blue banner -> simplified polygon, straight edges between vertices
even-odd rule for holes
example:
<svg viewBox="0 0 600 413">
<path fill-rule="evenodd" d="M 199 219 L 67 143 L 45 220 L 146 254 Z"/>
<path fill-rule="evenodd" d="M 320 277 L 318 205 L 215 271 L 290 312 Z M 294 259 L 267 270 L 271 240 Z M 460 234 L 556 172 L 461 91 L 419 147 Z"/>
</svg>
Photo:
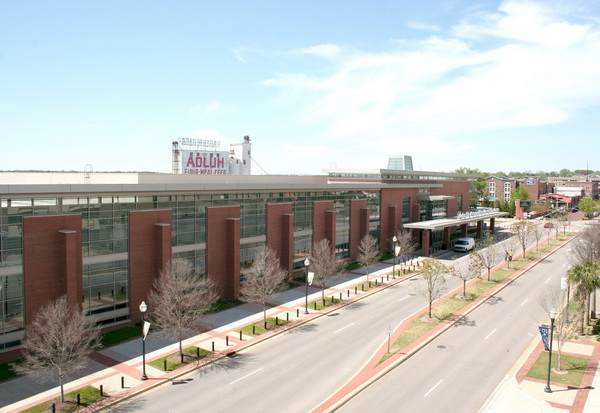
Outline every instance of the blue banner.
<svg viewBox="0 0 600 413">
<path fill-rule="evenodd" d="M 539 329 L 544 345 L 546 351 L 549 351 L 549 336 L 550 328 L 547 326 L 540 326 Z"/>
</svg>

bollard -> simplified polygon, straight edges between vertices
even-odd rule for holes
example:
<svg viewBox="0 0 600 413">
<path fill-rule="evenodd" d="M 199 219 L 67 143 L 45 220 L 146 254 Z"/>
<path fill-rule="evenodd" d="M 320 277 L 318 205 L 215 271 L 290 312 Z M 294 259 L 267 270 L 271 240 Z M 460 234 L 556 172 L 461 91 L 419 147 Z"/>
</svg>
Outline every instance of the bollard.
<svg viewBox="0 0 600 413">
<path fill-rule="evenodd" d="M 342 300 L 342 293 L 341 292 L 339 293 L 340 295 L 339 301 L 341 302 Z"/>
<path fill-rule="evenodd" d="M 386 277 L 387 277 L 387 281 L 389 281 L 389 274 L 387 274 Z"/>
<path fill-rule="evenodd" d="M 286 312 L 286 321 L 289 321 L 289 312 Z"/>
<path fill-rule="evenodd" d="M 357 288 L 355 285 L 355 294 L 357 294 Z"/>
<path fill-rule="evenodd" d="M 101 299 L 101 294 L 102 293 L 98 292 L 98 299 Z"/>
<path fill-rule="evenodd" d="M 364 288 L 364 284 L 361 284 L 361 288 L 363 292 L 365 291 Z"/>
<path fill-rule="evenodd" d="M 275 319 L 276 323 L 275 323 L 277 327 L 278 325 L 278 320 L 279 322 L 278 317 L 277 315 L 276 317 L 276 321 Z"/>
<path fill-rule="evenodd" d="M 335 299 L 333 294 L 331 297 L 332 306 L 334 303 L 335 305 Z"/>
<path fill-rule="evenodd" d="M 121 388 L 125 388 L 125 384 L 124 382 L 125 380 L 124 376 L 121 376 Z"/>
<path fill-rule="evenodd" d="M 81 402 L 80 393 L 77 393 L 77 406 L 81 405 Z"/>
<path fill-rule="evenodd" d="M 240 341 L 244 340 L 243 339 L 242 336 L 242 332 L 240 329 L 239 336 Z"/>
<path fill-rule="evenodd" d="M 163 369 L 165 372 L 168 371 L 167 368 L 167 361 L 165 358 L 164 362 Z"/>
<path fill-rule="evenodd" d="M 212 341 L 212 352 L 215 352 L 215 348 L 214 341 Z"/>
<path fill-rule="evenodd" d="M 256 327 L 257 326 L 253 325 L 252 330 L 252 334 L 255 335 L 256 335 Z"/>
<path fill-rule="evenodd" d="M 103 385 L 100 385 L 100 396 L 102 397 L 104 396 L 103 391 Z"/>
<path fill-rule="evenodd" d="M 348 288 L 347 293 L 347 297 L 351 296 L 350 295 L 350 291 Z"/>
<path fill-rule="evenodd" d="M 381 281 L 382 285 L 384 282 L 383 277 L 382 275 Z"/>
<path fill-rule="evenodd" d="M 226 346 L 229 346 L 229 343 L 228 336 L 226 336 Z"/>
<path fill-rule="evenodd" d="M 312 304 L 314 304 L 314 310 L 318 309 L 315 307 L 317 306 L 316 301 Z"/>
<path fill-rule="evenodd" d="M 371 281 L 369 281 L 369 285 L 368 283 L 369 288 L 371 288 Z"/>
<path fill-rule="evenodd" d="M 200 358 L 200 348 L 198 347 L 196 347 L 196 354 L 197 358 Z M 241 335 L 241 330 L 240 332 L 240 337 Z"/>
<path fill-rule="evenodd" d="M 52 405 L 52 413 L 56 413 L 56 407 L 54 402 Z"/>
<path fill-rule="evenodd" d="M 297 313 L 296 316 L 298 319 L 299 315 L 299 308 L 297 308 L 296 313 Z"/>
</svg>

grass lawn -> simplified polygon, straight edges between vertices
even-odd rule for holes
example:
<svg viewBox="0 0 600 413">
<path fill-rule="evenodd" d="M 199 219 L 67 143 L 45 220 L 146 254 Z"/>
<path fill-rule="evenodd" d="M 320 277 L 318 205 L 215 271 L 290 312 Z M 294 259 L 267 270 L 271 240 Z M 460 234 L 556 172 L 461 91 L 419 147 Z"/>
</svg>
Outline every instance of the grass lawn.
<svg viewBox="0 0 600 413">
<path fill-rule="evenodd" d="M 65 403 L 61 403 L 59 397 L 43 403 L 23 411 L 25 413 L 39 413 L 52 411 L 52 405 L 54 402 L 57 413 L 75 412 L 101 400 L 102 399 L 108 396 L 100 396 L 99 389 L 91 386 L 88 386 L 81 389 L 65 394 Z M 81 405 L 77 406 L 76 402 L 78 392 L 80 395 Z"/>
<path fill-rule="evenodd" d="M 246 326 L 241 329 L 242 334 L 249 336 L 257 336 L 285 325 L 289 323 L 289 321 L 282 319 L 277 319 L 274 317 L 267 317 L 267 329 L 264 328 L 264 322 L 262 319 L 256 323 Z"/>
<path fill-rule="evenodd" d="M 551 383 L 558 383 L 569 386 L 580 387 L 585 372 L 589 362 L 587 358 L 568 355 L 561 355 L 561 365 L 562 369 L 566 370 L 568 374 L 558 374 L 553 370 L 557 368 L 558 360 L 558 354 L 553 351 L 552 360 L 552 369 L 550 379 Z M 538 358 L 527 374 L 528 377 L 545 380 L 547 380 L 548 366 L 548 351 L 542 351 Z"/>
<path fill-rule="evenodd" d="M 128 340 L 132 338 L 139 337 L 142 335 L 142 331 L 141 327 L 133 326 L 129 326 L 120 329 L 111 331 L 106 333 L 102 335 L 101 342 L 102 346 L 105 347 L 114 345 Z"/>
<path fill-rule="evenodd" d="M 203 349 L 195 346 L 194 346 L 183 349 L 184 357 L 184 361 L 182 364 L 180 355 L 178 351 L 150 362 L 148 364 L 160 370 L 164 371 L 171 371 L 183 366 L 200 360 L 212 354 L 212 352 Z M 165 360 L 166 362 L 166 370 L 165 369 Z"/>
<path fill-rule="evenodd" d="M 553 248 L 556 244 L 544 242 L 540 244 L 537 251 L 535 250 L 527 252 L 526 258 L 514 259 L 510 264 L 510 269 L 505 265 L 490 273 L 490 281 L 487 281 L 487 271 L 485 271 L 480 279 L 473 283 L 467 286 L 466 292 L 469 298 L 465 299 L 459 297 L 462 293 L 462 289 L 458 294 L 447 299 L 435 303 L 432 312 L 433 318 L 429 321 L 427 312 L 422 316 L 414 320 L 402 333 L 398 339 L 394 342 L 390 348 L 390 352 L 386 353 L 379 362 L 380 363 L 384 361 L 394 354 L 400 351 L 421 337 L 444 320 L 449 318 L 477 298 L 524 267 L 532 261 Z M 567 239 L 570 234 L 558 237 L 561 242 Z"/>
</svg>

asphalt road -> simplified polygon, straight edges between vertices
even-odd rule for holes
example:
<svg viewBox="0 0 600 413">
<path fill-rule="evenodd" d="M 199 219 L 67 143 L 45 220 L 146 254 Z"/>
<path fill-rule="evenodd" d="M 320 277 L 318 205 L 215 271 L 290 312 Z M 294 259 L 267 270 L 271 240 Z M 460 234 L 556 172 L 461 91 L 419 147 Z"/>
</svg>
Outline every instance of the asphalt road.
<svg viewBox="0 0 600 413">
<path fill-rule="evenodd" d="M 112 410 L 119 412 L 194 412 L 199 411 L 222 412 L 240 411 L 249 412 L 306 412 L 323 402 L 357 372 L 371 356 L 387 339 L 387 327 L 397 327 L 405 318 L 427 306 L 427 301 L 415 293 L 414 285 L 420 281 L 407 281 L 341 309 L 334 313 L 250 348 L 233 358 L 222 361 L 191 375 L 185 380 L 159 388 Z M 463 282 L 451 277 L 448 281 L 448 289 L 458 288 Z M 380 411 L 378 402 L 364 411 Z"/>
<path fill-rule="evenodd" d="M 459 323 L 436 339 L 420 352 L 366 389 L 341 408 L 339 412 L 363 412 L 367 411 L 388 412 L 477 412 L 523 352 L 538 332 L 537 327 L 548 320 L 548 316 L 539 303 L 539 293 L 547 287 L 560 288 L 560 277 L 566 274 L 568 246 L 561 249 L 537 265 L 473 312 Z"/>
</svg>

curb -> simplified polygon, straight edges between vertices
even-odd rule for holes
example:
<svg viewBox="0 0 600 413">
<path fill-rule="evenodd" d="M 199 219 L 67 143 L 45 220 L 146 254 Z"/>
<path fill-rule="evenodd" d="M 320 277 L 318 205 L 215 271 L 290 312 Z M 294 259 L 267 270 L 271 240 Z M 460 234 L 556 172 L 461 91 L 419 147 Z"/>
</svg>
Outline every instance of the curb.
<svg viewBox="0 0 600 413">
<path fill-rule="evenodd" d="M 278 329 L 257 336 L 243 344 L 238 344 L 229 349 L 223 350 L 215 354 L 211 357 L 207 357 L 205 362 L 191 365 L 173 371 L 173 374 L 163 376 L 155 379 L 156 383 L 149 384 L 137 390 L 110 397 L 103 402 L 99 402 L 79 411 L 88 413 L 95 412 L 100 412 L 154 389 L 166 383 L 197 370 L 204 368 L 235 354 L 260 344 L 267 340 L 320 318 L 340 309 L 392 287 L 400 283 L 418 275 L 421 271 L 416 271 L 412 273 L 389 281 L 363 293 L 307 316 L 289 323 Z"/>
<path fill-rule="evenodd" d="M 474 310 L 526 273 L 549 256 L 568 244 L 580 234 L 575 234 L 561 244 L 555 247 L 541 256 L 535 261 L 529 263 L 511 278 L 504 281 L 495 287 L 496 289 L 485 294 L 469 308 L 465 312 L 458 314 L 453 317 L 445 324 L 439 324 L 443 326 L 438 329 L 434 328 L 430 335 L 426 335 L 423 340 L 412 348 L 405 354 L 394 360 L 392 355 L 388 360 L 392 360 L 388 365 L 384 367 L 367 380 L 350 391 L 347 395 L 343 396 L 337 401 L 328 406 L 327 400 L 319 406 L 312 410 L 312 412 L 332 412 L 338 409 L 349 401 L 363 390 L 383 377 L 414 355 L 420 350 L 455 324 L 460 319 Z M 350 383 L 361 372 L 357 372 L 354 376 L 347 381 L 345 385 L 341 386 L 334 394 L 340 392 L 346 384 Z M 439 299 L 442 300 L 462 289 L 462 286 Z M 405 319 L 415 318 L 425 310 L 420 310 Z M 494 270 L 502 267 L 504 262 L 494 267 Z M 524 252 L 532 250 L 536 246 L 533 246 Z"/>
</svg>

